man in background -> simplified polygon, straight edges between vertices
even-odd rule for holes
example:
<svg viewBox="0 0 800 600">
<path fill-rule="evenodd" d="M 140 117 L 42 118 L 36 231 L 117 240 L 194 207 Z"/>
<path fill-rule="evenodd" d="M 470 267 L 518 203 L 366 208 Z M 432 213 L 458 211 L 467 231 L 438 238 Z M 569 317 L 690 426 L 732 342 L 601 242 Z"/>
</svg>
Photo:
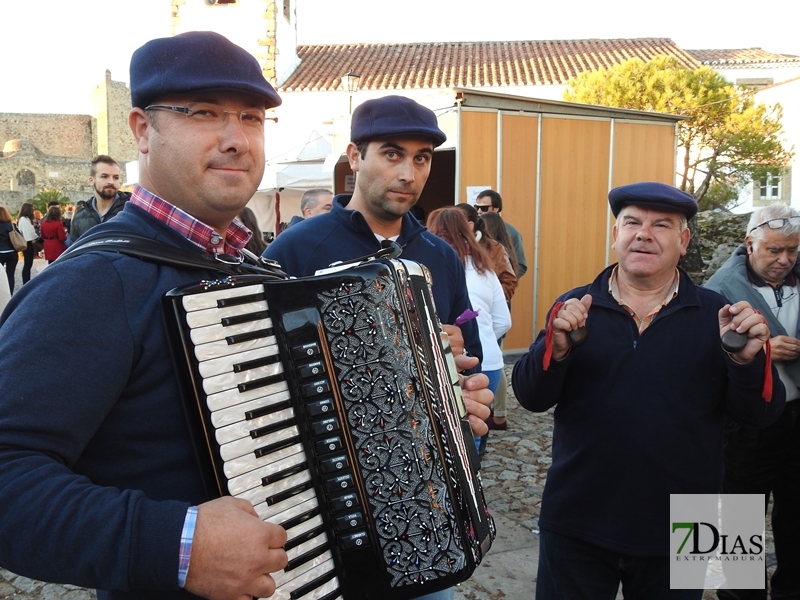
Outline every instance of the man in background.
<svg viewBox="0 0 800 600">
<path fill-rule="evenodd" d="M 744 242 L 704 286 L 723 294 L 732 302 L 745 300 L 762 313 L 769 324 L 772 358 L 786 390 L 786 407 L 775 423 L 761 430 L 741 425 L 728 418 L 725 423 L 725 475 L 722 492 L 730 494 L 764 494 L 766 513 L 771 495 L 773 501 L 772 522 L 777 566 L 771 580 L 772 599 L 800 598 L 800 454 L 800 339 L 800 310 L 798 254 L 800 243 L 800 213 L 786 205 L 776 204 L 756 209 L 750 217 Z M 766 590 L 734 590 L 720 589 L 717 595 L 722 600 L 766 599 Z"/>
<path fill-rule="evenodd" d="M 330 190 L 322 188 L 316 188 L 307 191 L 302 195 L 300 203 L 300 209 L 303 216 L 293 216 L 286 228 L 298 224 L 304 220 L 330 211 L 332 207 L 333 194 Z"/>
<path fill-rule="evenodd" d="M 74 214 L 70 227 L 69 244 L 73 243 L 84 233 L 97 224 L 110 220 L 120 212 L 131 195 L 126 192 L 120 192 L 121 180 L 121 171 L 118 162 L 108 155 L 99 155 L 92 160 L 89 181 L 95 191 L 95 195 L 86 202 L 85 208 Z"/>
<path fill-rule="evenodd" d="M 502 209 L 502 198 L 500 194 L 490 189 L 486 189 L 478 194 L 475 207 L 479 213 L 488 211 L 501 215 Z M 512 242 L 518 263 L 518 271 L 516 274 L 518 279 L 522 277 L 527 270 L 527 264 L 524 252 L 523 241 L 521 235 L 517 229 L 504 220 L 505 225 Z"/>
</svg>

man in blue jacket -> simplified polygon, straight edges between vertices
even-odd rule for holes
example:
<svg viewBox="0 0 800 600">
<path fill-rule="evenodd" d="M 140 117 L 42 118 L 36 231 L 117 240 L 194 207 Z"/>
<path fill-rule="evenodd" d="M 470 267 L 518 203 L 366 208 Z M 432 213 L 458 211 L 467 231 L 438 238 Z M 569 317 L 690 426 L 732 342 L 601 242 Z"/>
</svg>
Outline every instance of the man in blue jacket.
<svg viewBox="0 0 800 600">
<path fill-rule="evenodd" d="M 278 262 L 287 273 L 296 276 L 312 275 L 335 261 L 345 261 L 378 252 L 385 240 L 396 241 L 402 248 L 401 257 L 425 264 L 433 276 L 432 288 L 438 316 L 453 339 L 455 351 L 463 344 L 471 355 L 481 358 L 482 354 L 476 322 L 470 319 L 459 331 L 450 325 L 470 306 L 463 266 L 450 245 L 428 231 L 408 212 L 416 204 L 429 176 L 434 149 L 446 140 L 433 112 L 410 99 L 398 96 L 387 96 L 365 102 L 355 109 L 352 116 L 351 141 L 346 150 L 351 167 L 356 176 L 356 187 L 352 196 L 337 195 L 329 212 L 304 221 L 283 232 L 264 252 L 264 256 Z"/>
<path fill-rule="evenodd" d="M 720 491 L 723 471 L 722 423 L 724 414 L 755 427 L 765 427 L 779 416 L 784 404 L 784 390 L 763 349 L 770 336 L 766 320 L 743 301 L 730 305 L 721 295 L 697 286 L 677 265 L 690 240 L 687 222 L 698 211 L 694 197 L 665 184 L 646 182 L 614 188 L 609 194 L 611 209 L 617 220 L 612 232 L 618 263 L 607 268 L 592 283 L 565 293 L 550 310 L 547 327 L 513 369 L 512 383 L 518 401 L 529 410 L 544 411 L 556 406 L 552 464 L 548 472 L 540 516 L 540 554 L 536 594 L 537 599 L 585 598 L 614 599 L 621 582 L 626 598 L 700 600 L 703 590 L 669 590 L 669 494 L 714 494 Z M 730 355 L 721 348 L 720 336 L 731 330 L 746 334 L 746 346 Z M 586 343 L 572 347 L 568 333 L 586 327 Z"/>
<path fill-rule="evenodd" d="M 725 474 L 723 492 L 733 494 L 765 494 L 765 512 L 771 495 L 773 500 L 772 525 L 777 566 L 771 580 L 772 598 L 800 598 L 800 447 L 800 323 L 800 268 L 797 263 L 800 240 L 800 214 L 788 205 L 776 204 L 754 210 L 747 225 L 745 241 L 709 280 L 705 286 L 722 294 L 731 301 L 746 300 L 767 319 L 772 337 L 770 341 L 773 360 L 786 390 L 786 406 L 780 419 L 761 431 L 726 418 L 725 429 Z M 722 589 L 717 592 L 720 600 L 766 599 L 766 590 L 748 590 Z"/>
</svg>

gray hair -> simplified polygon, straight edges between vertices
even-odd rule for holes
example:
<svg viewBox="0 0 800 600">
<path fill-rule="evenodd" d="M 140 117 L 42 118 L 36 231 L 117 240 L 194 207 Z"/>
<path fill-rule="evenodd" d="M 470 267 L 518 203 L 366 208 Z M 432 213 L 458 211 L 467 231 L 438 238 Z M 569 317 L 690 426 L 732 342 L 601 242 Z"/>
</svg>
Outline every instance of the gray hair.
<svg viewBox="0 0 800 600">
<path fill-rule="evenodd" d="M 330 190 L 322 188 L 317 188 L 315 189 L 307 190 L 301 198 L 300 205 L 300 211 L 303 215 L 306 208 L 310 209 L 314 209 L 318 202 L 320 195 L 333 195 Z"/>
<path fill-rule="evenodd" d="M 775 219 L 787 218 L 800 216 L 800 213 L 791 207 L 783 204 L 772 204 L 767 206 L 758 208 L 752 213 L 747 226 L 747 233 L 755 243 L 761 241 L 769 227 L 759 227 L 769 221 Z M 779 231 L 782 236 L 787 237 L 800 235 L 800 224 L 794 224 L 787 222 L 779 229 L 771 229 L 774 231 Z"/>
</svg>

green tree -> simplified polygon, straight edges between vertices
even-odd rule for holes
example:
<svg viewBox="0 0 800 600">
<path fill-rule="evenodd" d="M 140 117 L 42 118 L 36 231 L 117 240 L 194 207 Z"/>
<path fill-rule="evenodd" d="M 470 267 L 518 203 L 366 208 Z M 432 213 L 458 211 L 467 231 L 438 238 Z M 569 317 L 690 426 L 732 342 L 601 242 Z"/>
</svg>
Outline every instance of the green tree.
<svg viewBox="0 0 800 600">
<path fill-rule="evenodd" d="M 41 189 L 34 197 L 27 200 L 33 205 L 34 209 L 41 211 L 43 215 L 46 214 L 48 205 L 52 202 L 57 202 L 63 207 L 70 202 L 69 198 L 63 195 L 63 191 L 56 189 Z"/>
<path fill-rule="evenodd" d="M 647 62 L 634 58 L 607 69 L 583 73 L 570 81 L 563 98 L 568 101 L 689 116 L 678 125 L 678 167 L 679 187 L 695 196 L 700 205 L 711 189 L 716 202 L 722 196 L 732 197 L 732 189 L 761 178 L 767 170 L 784 168 L 792 158 L 793 150 L 784 146 L 781 140 L 782 127 L 781 123 L 782 109 L 780 105 L 755 104 L 749 90 L 734 86 L 708 67 L 690 69 L 680 65 L 673 57 L 659 56 Z"/>
</svg>

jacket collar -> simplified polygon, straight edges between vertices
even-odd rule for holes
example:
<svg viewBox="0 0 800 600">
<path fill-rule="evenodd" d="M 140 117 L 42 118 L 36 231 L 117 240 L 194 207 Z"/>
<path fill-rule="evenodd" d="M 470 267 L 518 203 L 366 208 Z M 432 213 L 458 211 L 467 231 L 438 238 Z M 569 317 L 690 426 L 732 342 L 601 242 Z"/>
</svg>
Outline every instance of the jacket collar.
<svg viewBox="0 0 800 600">
<path fill-rule="evenodd" d="M 332 212 L 335 218 L 346 226 L 357 230 L 374 238 L 374 234 L 363 215 L 359 211 L 348 209 L 346 207 L 353 195 L 339 194 L 334 197 L 332 205 Z M 403 216 L 401 231 L 397 241 L 401 246 L 405 246 L 409 241 L 426 230 L 412 214 L 408 213 Z"/>
<path fill-rule="evenodd" d="M 696 284 L 684 270 L 678 267 L 679 277 L 678 294 L 660 310 L 666 315 L 682 306 L 699 306 L 701 303 Z M 624 310 L 613 297 L 609 291 L 608 286 L 609 279 L 617 263 L 607 266 L 590 285 L 587 293 L 592 294 L 592 303 L 620 310 Z"/>
</svg>

